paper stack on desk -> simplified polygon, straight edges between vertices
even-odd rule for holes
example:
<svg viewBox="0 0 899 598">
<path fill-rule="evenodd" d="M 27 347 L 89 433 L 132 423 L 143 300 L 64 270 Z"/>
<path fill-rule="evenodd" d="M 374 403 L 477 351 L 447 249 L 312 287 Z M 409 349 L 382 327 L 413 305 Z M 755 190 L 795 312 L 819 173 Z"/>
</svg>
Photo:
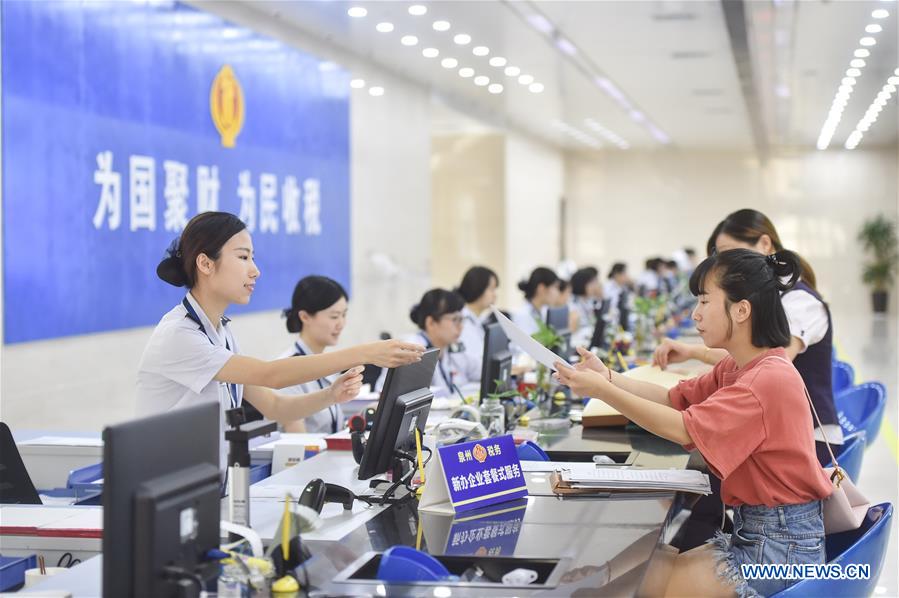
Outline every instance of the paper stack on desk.
<svg viewBox="0 0 899 598">
<path fill-rule="evenodd" d="M 591 463 L 568 463 L 558 475 L 558 483 L 562 488 L 584 492 L 589 491 L 681 491 L 707 495 L 711 493 L 709 479 L 707 475 L 695 470 L 649 469 L 597 466 Z"/>
</svg>

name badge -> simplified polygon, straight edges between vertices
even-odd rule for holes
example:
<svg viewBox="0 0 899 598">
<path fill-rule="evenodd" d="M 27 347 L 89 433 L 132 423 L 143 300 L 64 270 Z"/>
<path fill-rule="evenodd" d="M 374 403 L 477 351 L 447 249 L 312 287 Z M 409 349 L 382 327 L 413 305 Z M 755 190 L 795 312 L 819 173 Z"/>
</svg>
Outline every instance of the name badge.
<svg viewBox="0 0 899 598">
<path fill-rule="evenodd" d="M 525 480 L 512 436 L 507 435 L 438 448 L 436 457 L 429 466 L 426 476 L 426 483 L 419 507 L 419 511 L 453 514 L 526 497 L 527 491 Z"/>
</svg>

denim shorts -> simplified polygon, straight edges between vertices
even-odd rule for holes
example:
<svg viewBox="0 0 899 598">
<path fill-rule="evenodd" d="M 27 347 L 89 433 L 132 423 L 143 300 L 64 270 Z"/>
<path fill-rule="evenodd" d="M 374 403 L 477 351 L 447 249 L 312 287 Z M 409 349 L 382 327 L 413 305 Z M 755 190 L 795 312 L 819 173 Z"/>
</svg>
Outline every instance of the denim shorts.
<svg viewBox="0 0 899 598">
<path fill-rule="evenodd" d="M 819 499 L 810 503 L 772 507 L 743 505 L 734 508 L 734 530 L 732 534 L 717 533 L 711 541 L 718 560 L 718 575 L 734 584 L 737 594 L 740 598 L 771 595 L 793 584 L 796 580 L 776 580 L 745 580 L 739 566 L 743 564 L 824 564 L 826 560 L 824 539 L 823 504 Z"/>
</svg>

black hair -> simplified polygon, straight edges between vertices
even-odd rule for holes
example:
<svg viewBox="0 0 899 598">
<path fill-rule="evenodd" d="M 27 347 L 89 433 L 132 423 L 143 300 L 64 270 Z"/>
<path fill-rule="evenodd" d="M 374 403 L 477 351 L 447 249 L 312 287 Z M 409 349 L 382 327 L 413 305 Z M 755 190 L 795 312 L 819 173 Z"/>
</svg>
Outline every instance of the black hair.
<svg viewBox="0 0 899 598">
<path fill-rule="evenodd" d="M 190 220 L 180 236 L 171 245 L 167 251 L 167 256 L 157 266 L 157 276 L 164 281 L 177 287 L 193 288 L 197 282 L 196 259 L 202 253 L 214 261 L 219 259 L 222 248 L 229 239 L 246 228 L 246 224 L 233 214 L 225 212 L 204 212 L 195 216 Z"/>
<path fill-rule="evenodd" d="M 591 266 L 587 266 L 576 271 L 571 277 L 572 293 L 576 296 L 586 296 L 586 287 L 600 276 L 597 268 Z"/>
<path fill-rule="evenodd" d="M 428 291 L 423 295 L 419 303 L 414 306 L 410 312 L 410 318 L 421 330 L 425 330 L 427 317 L 430 317 L 436 320 L 447 314 L 461 311 L 465 305 L 465 302 L 461 295 L 455 292 L 440 288 L 436 288 Z"/>
<path fill-rule="evenodd" d="M 621 262 L 615 262 L 612 266 L 607 277 L 608 279 L 612 279 L 617 275 L 625 272 L 627 267 L 625 263 Z"/>
<path fill-rule="evenodd" d="M 498 287 L 499 279 L 496 273 L 489 268 L 482 266 L 473 266 L 465 273 L 459 286 L 454 291 L 461 295 L 466 303 L 473 303 L 479 299 L 486 291 L 489 286 L 491 278 L 495 280 Z"/>
<path fill-rule="evenodd" d="M 714 254 L 699 264 L 691 276 L 689 283 L 691 293 L 695 296 L 705 293 L 705 282 L 710 274 L 715 277 L 715 283 L 726 293 L 725 308 L 729 321 L 727 337 L 731 337 L 733 324 L 730 320 L 729 306 L 745 299 L 751 304 L 751 332 L 752 344 L 757 347 L 787 347 L 790 342 L 790 332 L 787 318 L 782 305 L 781 294 L 791 289 L 798 280 L 802 271 L 799 256 L 793 252 L 786 250 L 767 256 L 752 250 L 740 248 Z M 781 280 L 788 277 L 787 283 Z"/>
<path fill-rule="evenodd" d="M 679 269 L 678 266 L 677 262 L 674 260 L 668 260 L 663 263 L 669 268 L 672 269 Z"/>
<path fill-rule="evenodd" d="M 531 300 L 535 295 L 539 285 L 550 286 L 557 285 L 560 279 L 553 270 L 545 267 L 537 267 L 532 272 L 528 280 L 519 282 L 517 287 L 524 293 L 527 300 Z"/>
<path fill-rule="evenodd" d="M 292 333 L 298 333 L 302 331 L 303 324 L 299 316 L 299 311 L 306 311 L 309 315 L 313 315 L 332 306 L 342 298 L 348 300 L 348 296 L 342 285 L 333 279 L 324 276 L 313 275 L 302 278 L 296 285 L 292 296 L 291 307 L 284 310 L 287 330 Z"/>
<path fill-rule="evenodd" d="M 692 258 L 696 255 L 696 250 L 691 247 L 687 247 L 683 249 L 686 255 Z"/>
<path fill-rule="evenodd" d="M 558 285 L 558 286 L 560 293 L 565 293 L 568 289 L 570 285 L 569 281 L 562 279 L 560 279 Z"/>
</svg>

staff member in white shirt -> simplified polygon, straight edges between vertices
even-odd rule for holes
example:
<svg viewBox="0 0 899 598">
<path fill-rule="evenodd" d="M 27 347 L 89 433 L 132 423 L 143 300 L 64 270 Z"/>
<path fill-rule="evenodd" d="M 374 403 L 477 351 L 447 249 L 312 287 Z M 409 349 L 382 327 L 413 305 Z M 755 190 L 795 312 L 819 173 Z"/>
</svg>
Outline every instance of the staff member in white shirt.
<svg viewBox="0 0 899 598">
<path fill-rule="evenodd" d="M 306 276 L 297 283 L 292 296 L 291 307 L 285 310 L 287 331 L 297 334 L 296 341 L 279 356 L 284 357 L 322 354 L 327 347 L 336 345 L 345 326 L 348 308 L 348 296 L 343 287 L 336 281 L 326 276 Z M 327 408 L 284 426 L 285 432 L 335 433 L 344 426 L 344 414 L 339 404 L 335 403 Z M 291 395 L 300 394 L 310 396 L 328 391 L 334 377 L 325 376 L 311 382 L 297 385 L 282 389 L 282 393 Z"/>
<path fill-rule="evenodd" d="M 582 328 L 588 328 L 592 330 L 596 323 L 596 310 L 601 307 L 603 296 L 603 288 L 599 281 L 599 270 L 592 266 L 586 266 L 575 272 L 571 278 L 572 295 L 571 306 L 571 312 L 575 316 L 571 330 L 575 332 Z"/>
<path fill-rule="evenodd" d="M 512 313 L 512 320 L 520 328 L 529 335 L 536 333 L 539 329 L 537 321 L 545 322 L 547 309 L 551 305 L 556 305 L 560 294 L 560 279 L 553 270 L 545 267 L 538 267 L 532 271 L 528 280 L 519 283 L 518 288 L 524 293 L 526 301 L 522 307 Z"/>
<path fill-rule="evenodd" d="M 267 418 L 283 423 L 293 421 L 355 397 L 361 385 L 361 364 L 372 363 L 389 368 L 420 360 L 422 348 L 414 344 L 390 340 L 367 344 L 325 354 L 265 361 L 241 355 L 224 313 L 230 304 L 248 304 L 260 272 L 255 263 L 252 240 L 243 222 L 232 214 L 221 212 L 204 212 L 192 218 L 179 239 L 173 242 L 157 269 L 158 276 L 167 283 L 189 289 L 182 301 L 163 317 L 152 333 L 139 364 L 137 382 L 137 404 L 139 414 L 151 414 L 207 401 L 220 403 L 222 411 L 240 406 L 245 398 Z M 282 395 L 272 390 L 310 381 L 346 369 L 350 370 L 337 378 L 326 393 L 311 397 Z M 222 416 L 219 423 L 224 432 L 225 422 Z"/>
<path fill-rule="evenodd" d="M 463 323 L 460 341 L 464 352 L 469 360 L 480 370 L 482 364 L 485 336 L 484 326 L 491 313 L 489 308 L 495 303 L 499 281 L 497 274 L 489 268 L 482 266 L 473 266 L 466 272 L 459 286 L 455 291 L 464 299 L 465 305 L 462 310 Z"/>
</svg>

